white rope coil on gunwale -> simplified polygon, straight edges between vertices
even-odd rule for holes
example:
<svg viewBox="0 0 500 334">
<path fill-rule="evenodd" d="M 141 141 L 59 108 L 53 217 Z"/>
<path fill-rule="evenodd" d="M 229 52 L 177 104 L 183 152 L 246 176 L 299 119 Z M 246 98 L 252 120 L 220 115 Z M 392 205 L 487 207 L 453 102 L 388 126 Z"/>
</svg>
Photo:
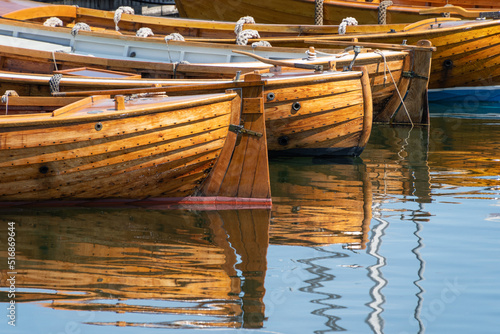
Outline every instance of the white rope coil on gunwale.
<svg viewBox="0 0 500 334">
<path fill-rule="evenodd" d="M 114 14 L 115 30 L 118 31 L 119 29 L 118 24 L 121 19 L 121 17 L 123 13 L 130 14 L 135 14 L 135 13 L 134 9 L 128 6 L 121 6 L 116 9 Z"/>
<path fill-rule="evenodd" d="M 62 27 L 63 25 L 63 21 L 60 19 L 56 17 L 50 17 L 50 18 L 46 20 L 43 24 L 44 26 L 55 27 Z"/>
</svg>

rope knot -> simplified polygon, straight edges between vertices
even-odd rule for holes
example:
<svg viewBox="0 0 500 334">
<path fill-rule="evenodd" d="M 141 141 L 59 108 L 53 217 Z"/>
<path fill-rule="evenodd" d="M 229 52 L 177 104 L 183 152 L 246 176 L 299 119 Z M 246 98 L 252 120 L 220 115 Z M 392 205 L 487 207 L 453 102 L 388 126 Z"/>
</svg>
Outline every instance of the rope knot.
<svg viewBox="0 0 500 334">
<path fill-rule="evenodd" d="M 114 15 L 115 28 L 117 32 L 119 29 L 118 24 L 121 19 L 121 17 L 123 13 L 130 14 L 135 14 L 135 13 L 134 9 L 128 6 L 121 6 L 116 9 Z"/>
<path fill-rule="evenodd" d="M 169 35 L 165 36 L 164 40 L 165 40 L 166 44 L 167 43 L 172 40 L 175 41 L 183 41 L 185 40 L 183 36 L 181 34 L 177 33 L 172 33 Z"/>
<path fill-rule="evenodd" d="M 261 47 L 272 47 L 272 46 L 268 41 L 262 40 L 263 41 L 254 42 L 251 44 L 252 48 Z"/>
<path fill-rule="evenodd" d="M 85 23 L 81 22 L 75 24 L 71 31 L 71 34 L 72 36 L 76 36 L 80 30 L 85 31 L 91 31 L 91 29 L 89 25 Z"/>
<path fill-rule="evenodd" d="M 236 44 L 239 45 L 247 45 L 248 43 L 248 39 L 253 38 L 260 38 L 258 31 L 250 29 L 246 29 L 238 33 L 236 40 Z"/>
<path fill-rule="evenodd" d="M 253 17 L 249 16 L 246 16 L 242 17 L 236 22 L 235 29 L 234 28 L 235 35 L 238 35 L 243 29 L 243 25 L 246 24 L 254 24 L 256 23 Z"/>
<path fill-rule="evenodd" d="M 138 37 L 142 37 L 144 38 L 150 36 L 154 36 L 154 34 L 151 29 L 146 27 L 141 27 L 143 28 L 138 29 L 136 33 L 137 38 Z"/>
<path fill-rule="evenodd" d="M 46 20 L 43 24 L 44 26 L 55 27 L 62 27 L 63 25 L 63 21 L 60 19 L 56 17 L 50 17 L 50 18 Z"/>
<path fill-rule="evenodd" d="M 346 32 L 346 27 L 349 26 L 353 26 L 358 25 L 358 21 L 355 18 L 351 17 L 345 17 L 340 24 L 338 29 L 340 35 L 344 35 Z"/>
</svg>

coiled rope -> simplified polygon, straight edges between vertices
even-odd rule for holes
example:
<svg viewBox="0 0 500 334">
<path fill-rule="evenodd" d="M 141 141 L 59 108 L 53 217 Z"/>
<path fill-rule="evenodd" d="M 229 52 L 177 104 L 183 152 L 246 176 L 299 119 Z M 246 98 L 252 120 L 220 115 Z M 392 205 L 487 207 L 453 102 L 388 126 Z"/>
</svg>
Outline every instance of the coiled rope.
<svg viewBox="0 0 500 334">
<path fill-rule="evenodd" d="M 164 39 L 167 46 L 167 51 L 170 63 L 173 63 L 170 53 L 169 46 L 169 41 L 183 41 L 185 40 L 183 36 L 181 34 L 177 33 L 172 33 L 168 35 L 164 37 Z M 174 65 L 174 71 L 173 69 L 174 74 L 174 78 L 175 77 L 176 67 L 176 65 Z"/>
<path fill-rule="evenodd" d="M 247 45 L 248 43 L 248 39 L 253 38 L 260 38 L 260 36 L 257 30 L 247 29 L 246 30 L 240 31 L 237 36 L 236 40 L 236 44 L 239 45 Z"/>
<path fill-rule="evenodd" d="M 6 110 L 5 115 L 9 114 L 8 113 L 8 106 L 9 96 L 19 96 L 17 92 L 14 90 L 6 90 L 4 94 L 1 98 L 1 102 L 6 104 Z"/>
<path fill-rule="evenodd" d="M 272 47 L 272 46 L 268 41 L 262 40 L 263 41 L 254 42 L 251 44 L 252 48 L 261 47 Z"/>
<path fill-rule="evenodd" d="M 243 30 L 243 25 L 246 24 L 255 24 L 255 21 L 253 17 L 249 16 L 244 16 L 246 17 L 241 17 L 236 23 L 234 31 L 236 36 L 237 35 Z"/>
<path fill-rule="evenodd" d="M 345 17 L 340 24 L 338 29 L 338 33 L 343 36 L 346 32 L 346 28 L 348 25 L 352 25 L 353 26 L 358 25 L 358 21 L 355 18 L 351 17 Z"/>
<path fill-rule="evenodd" d="M 151 29 L 146 27 L 141 27 L 143 28 L 138 29 L 136 33 L 137 38 L 138 37 L 142 37 L 144 38 L 150 36 L 154 36 L 154 34 Z"/>
<path fill-rule="evenodd" d="M 121 19 L 121 17 L 123 13 L 130 14 L 135 14 L 135 13 L 134 9 L 128 6 L 121 6 L 116 9 L 114 14 L 115 30 L 118 31 L 119 29 L 118 24 Z"/>
<path fill-rule="evenodd" d="M 60 82 L 63 76 L 63 75 L 59 73 L 55 73 L 50 79 L 49 82 L 49 86 L 51 94 L 55 92 L 59 92 L 60 86 Z"/>
<path fill-rule="evenodd" d="M 72 36 L 76 36 L 80 30 L 85 31 L 91 31 L 91 29 L 89 25 L 85 23 L 81 22 L 75 24 L 71 31 L 71 34 Z"/>
<path fill-rule="evenodd" d="M 380 3 L 378 11 L 378 24 L 387 24 L 387 7 L 388 7 L 394 4 L 393 3 L 391 0 L 385 0 Z"/>
<path fill-rule="evenodd" d="M 45 26 L 54 27 L 63 26 L 63 21 L 60 19 L 56 17 L 50 17 L 50 18 L 46 20 L 43 24 Z"/>
</svg>

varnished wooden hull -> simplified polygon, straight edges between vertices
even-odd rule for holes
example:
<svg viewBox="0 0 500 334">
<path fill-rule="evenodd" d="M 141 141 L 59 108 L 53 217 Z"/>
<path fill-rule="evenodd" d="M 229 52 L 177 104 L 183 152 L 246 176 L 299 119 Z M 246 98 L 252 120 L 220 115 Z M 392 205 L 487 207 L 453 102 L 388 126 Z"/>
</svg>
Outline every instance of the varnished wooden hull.
<svg viewBox="0 0 500 334">
<path fill-rule="evenodd" d="M 170 95 L 219 92 L 229 88 L 234 89 L 241 89 L 243 96 L 251 96 L 262 99 L 268 144 L 268 150 L 281 154 L 296 155 L 345 155 L 358 156 L 363 151 L 370 134 L 373 116 L 370 85 L 367 74 L 359 71 L 353 72 L 331 72 L 319 73 L 291 71 L 280 73 L 268 73 L 267 76 L 253 75 L 244 76 L 246 81 L 233 82 L 229 81 L 195 86 L 191 85 L 166 87 L 166 92 Z M 20 94 L 48 95 L 48 76 L 31 76 L 18 74 L 9 78 L 8 73 L 2 73 L 1 88 L 10 89 L 20 89 Z M 60 90 L 70 95 L 73 89 L 86 90 L 92 83 L 95 88 L 123 88 L 129 85 L 130 80 L 123 80 L 122 86 L 118 80 L 111 81 L 103 79 L 82 78 L 79 85 L 74 77 L 60 82 Z M 147 86 L 154 82 L 159 83 L 163 81 L 136 80 L 138 86 L 142 85 Z M 249 104 L 248 109 L 261 107 Z M 187 79 L 180 83 L 190 83 Z"/>
<path fill-rule="evenodd" d="M 274 0 L 257 3 L 251 0 L 206 2 L 201 0 L 178 0 L 176 4 L 181 16 L 198 19 L 235 21 L 244 16 L 251 16 L 260 23 L 307 24 L 315 24 L 315 0 Z M 370 2 L 347 0 L 329 0 L 323 2 L 323 24 L 333 25 L 340 24 L 345 17 L 354 17 L 360 24 L 371 24 L 379 22 L 379 1 Z M 387 8 L 387 23 L 406 23 L 415 22 L 423 18 L 418 11 L 428 8 L 428 2 L 422 2 L 417 6 L 402 4 L 396 0 L 393 5 Z M 491 9 L 494 3 L 490 0 L 484 0 L 475 2 L 469 1 L 470 6 L 484 4 Z M 456 1 L 450 0 L 449 4 L 463 5 L 465 1 Z M 494 6 L 498 9 L 500 6 L 495 1 Z"/>
<path fill-rule="evenodd" d="M 371 34 L 368 30 L 358 27 L 355 34 L 344 36 L 337 36 L 331 39 L 338 40 L 348 40 L 356 36 L 360 41 L 399 44 L 404 40 L 410 44 L 423 39 L 429 40 L 436 49 L 432 56 L 432 62 L 430 75 L 429 88 L 449 88 L 456 87 L 489 86 L 500 84 L 500 54 L 497 50 L 500 46 L 500 21 L 452 21 L 444 20 L 438 23 L 432 22 L 422 23 L 420 26 L 400 32 L 385 34 Z"/>
<path fill-rule="evenodd" d="M 4 60 L 1 65 L 4 70 L 24 72 L 51 73 L 57 69 L 62 70 L 78 67 L 96 67 L 139 74 L 144 78 L 154 77 L 159 78 L 173 77 L 182 78 L 232 78 L 238 71 L 245 73 L 272 68 L 272 65 L 256 62 L 239 63 L 245 58 L 238 59 L 231 50 L 236 49 L 254 52 L 251 47 L 239 47 L 227 44 L 171 42 L 168 47 L 162 39 L 149 39 L 121 36 L 113 36 L 103 33 L 80 33 L 73 39 L 69 38 L 69 29 L 42 27 L 38 24 L 21 22 L 14 25 L 11 21 L 8 25 L 2 26 L 5 30 L 12 29 L 13 33 L 21 28 L 23 32 L 16 33 L 20 36 L 26 36 L 26 31 L 30 31 L 31 41 L 46 35 L 45 40 L 58 41 L 64 40 L 64 44 L 71 45 L 79 54 L 55 52 L 41 50 L 34 52 L 28 49 L 5 46 L 0 53 Z M 418 48 L 414 52 L 402 51 L 363 52 L 356 58 L 355 65 L 366 66 L 370 77 L 370 84 L 373 95 L 375 121 L 386 122 L 409 123 L 408 115 L 393 116 L 402 108 L 401 100 L 403 96 L 408 107 L 418 109 L 415 117 L 411 116 L 414 123 L 426 123 L 426 111 L 427 101 L 426 97 L 428 69 L 430 65 L 429 57 L 415 61 Z M 339 69 L 348 68 L 353 62 L 353 54 L 344 54 L 340 56 L 318 54 L 317 58 L 309 60 L 289 59 L 289 63 L 314 64 L 321 65 L 327 68 L 333 64 Z M 258 48 L 254 50 L 263 56 L 287 59 L 291 57 L 303 57 L 303 51 L 295 48 L 276 48 Z M 166 58 L 172 57 L 178 60 L 188 59 L 205 52 L 211 55 L 203 58 L 206 63 L 173 63 Z M 97 50 L 103 49 L 113 43 L 112 54 L 100 56 Z M 212 63 L 211 59 L 215 53 L 220 54 L 217 59 L 227 59 L 227 63 Z M 421 77 L 417 79 L 401 75 L 406 71 L 418 73 Z M 95 57 L 89 57 L 81 54 L 91 52 Z M 417 65 L 424 69 L 415 70 Z M 136 51 L 136 57 L 129 56 Z M 154 48 L 155 52 L 149 52 Z"/>
<path fill-rule="evenodd" d="M 240 98 L 234 93 L 200 96 L 180 97 L 155 97 L 131 99 L 124 102 L 118 97 L 115 102 L 105 96 L 88 98 L 60 107 L 56 98 L 25 98 L 12 96 L 3 104 L 0 119 L 0 199 L 1 203 L 25 201 L 69 201 L 115 199 L 122 200 L 141 200 L 160 197 L 166 201 L 181 202 L 199 198 L 199 202 L 208 201 L 208 197 L 221 196 L 261 200 L 263 204 L 270 202 L 270 194 L 266 182 L 265 173 L 260 176 L 264 190 L 246 193 L 232 193 L 222 186 L 222 180 L 217 181 L 218 189 L 204 187 L 214 182 L 214 172 L 225 176 L 231 161 L 221 161 L 220 155 L 234 154 L 235 134 L 229 131 L 229 125 L 240 122 Z M 56 103 L 46 113 L 42 106 Z M 234 166 L 238 172 L 242 170 L 242 166 Z M 259 155 L 253 155 L 250 159 L 256 159 Z"/>
</svg>

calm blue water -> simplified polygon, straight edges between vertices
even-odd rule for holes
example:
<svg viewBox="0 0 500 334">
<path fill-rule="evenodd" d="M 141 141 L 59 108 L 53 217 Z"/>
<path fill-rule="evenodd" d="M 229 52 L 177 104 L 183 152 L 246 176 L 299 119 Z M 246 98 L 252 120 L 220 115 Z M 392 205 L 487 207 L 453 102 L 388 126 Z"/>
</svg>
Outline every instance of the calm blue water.
<svg viewBox="0 0 500 334">
<path fill-rule="evenodd" d="M 0 289 L 0 333 L 213 333 L 324 333 L 338 331 L 356 333 L 500 333 L 500 112 L 498 105 L 480 105 L 468 110 L 456 106 L 434 104 L 430 129 L 375 126 L 368 146 L 360 159 L 273 159 L 271 163 L 273 211 L 205 212 L 175 210 L 167 212 L 137 208 L 123 209 L 18 209 L 0 212 L 1 227 L 0 238 L 7 239 L 7 222 L 16 221 L 16 327 L 8 326 L 8 287 Z M 6 269 L 5 248 L 1 252 L 0 268 Z M 2 269 L 2 286 L 5 286 L 6 271 Z"/>
</svg>

